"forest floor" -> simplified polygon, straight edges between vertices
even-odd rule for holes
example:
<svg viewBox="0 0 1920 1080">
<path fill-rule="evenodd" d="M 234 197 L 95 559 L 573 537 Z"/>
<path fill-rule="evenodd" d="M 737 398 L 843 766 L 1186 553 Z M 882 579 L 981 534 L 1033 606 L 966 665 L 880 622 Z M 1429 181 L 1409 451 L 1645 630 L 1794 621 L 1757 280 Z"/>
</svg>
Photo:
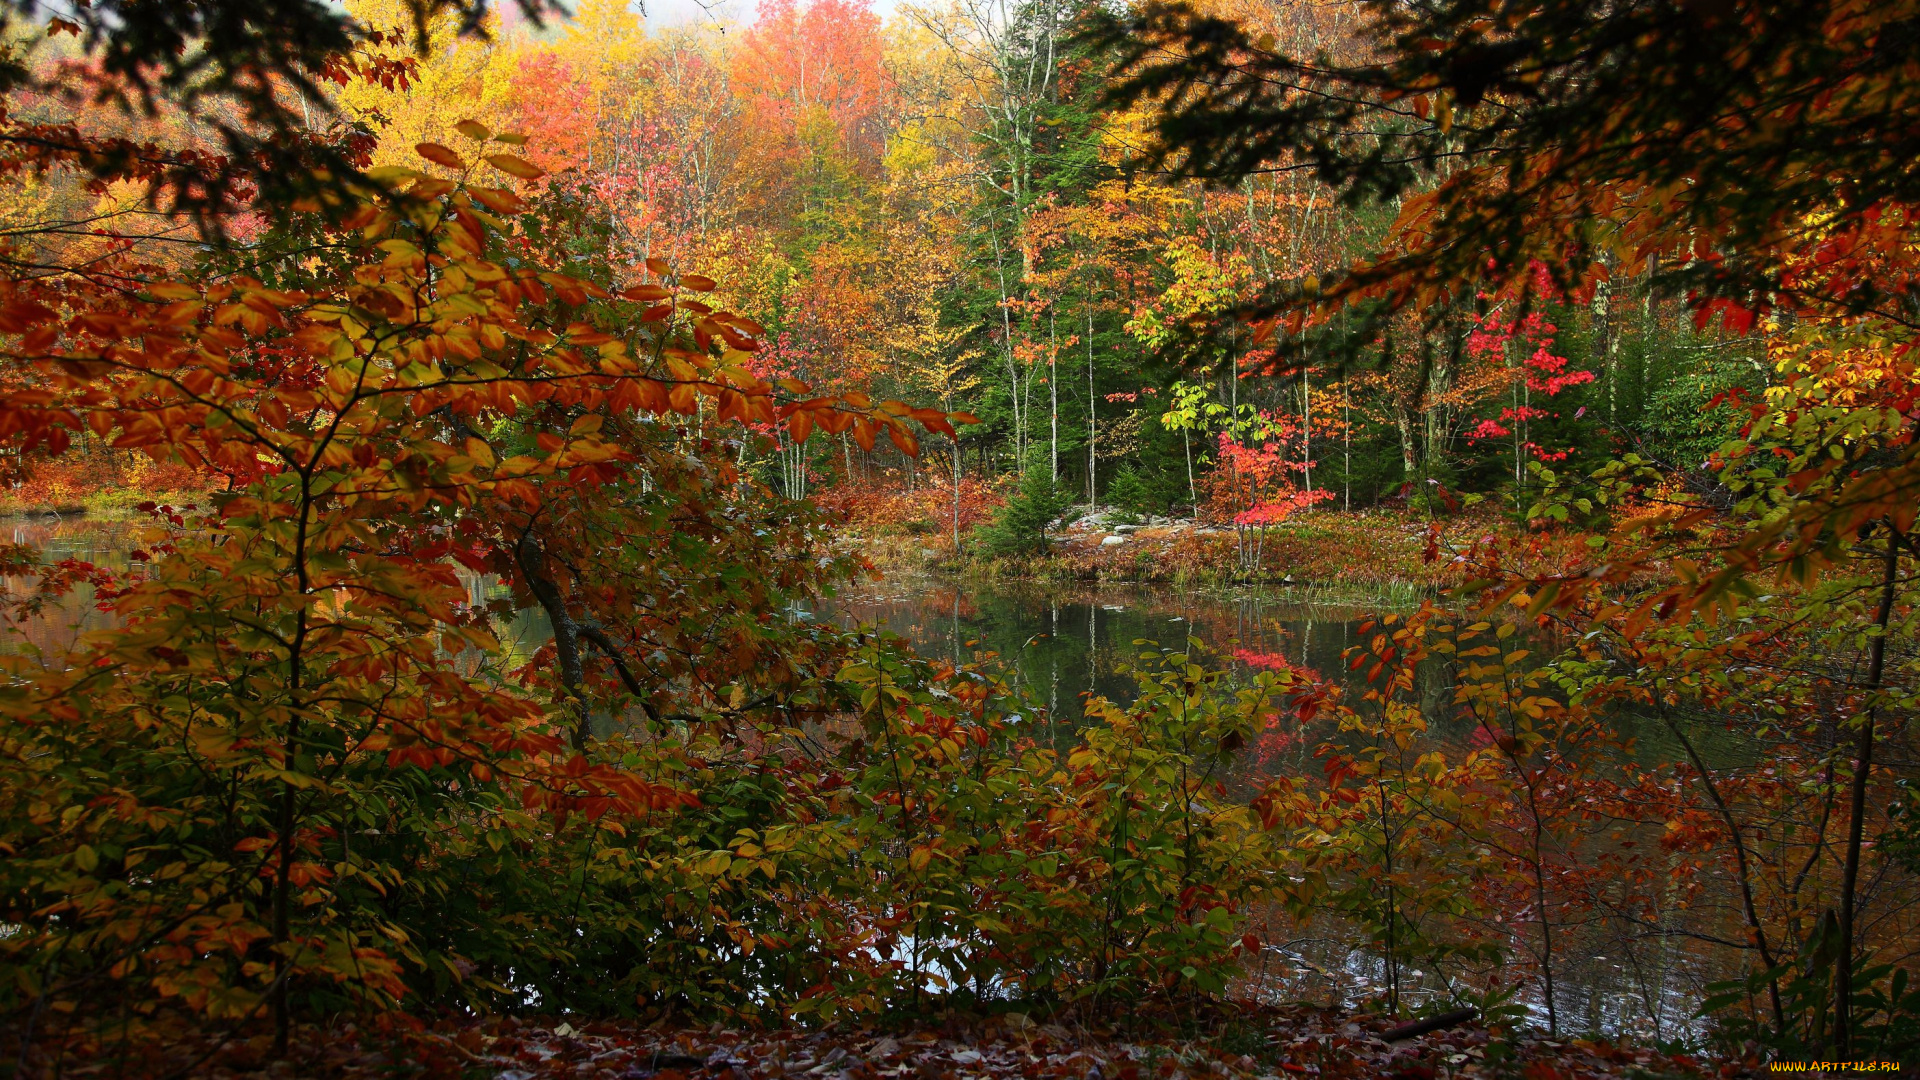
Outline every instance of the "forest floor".
<svg viewBox="0 0 1920 1080">
<path fill-rule="evenodd" d="M 1391 1025 L 1385 1019 L 1300 1006 L 1227 1008 L 1205 1021 L 1170 1024 L 1165 1031 L 1125 1031 L 1073 1022 L 1040 1022 L 1018 1013 L 902 1031 L 844 1027 L 761 1030 L 497 1018 L 471 1025 L 442 1024 L 432 1031 L 368 1038 L 350 1028 L 303 1031 L 290 1062 L 265 1063 L 265 1042 L 233 1045 L 194 1068 L 193 1075 L 213 1077 L 482 1077 L 495 1080 L 953 1080 L 1282 1080 L 1289 1078 L 1518 1078 L 1522 1080 L 1650 1080 L 1757 1075 L 1765 1068 L 1756 1060 L 1721 1064 L 1585 1039 L 1498 1038 L 1477 1023 L 1392 1042 L 1383 1039 Z"/>
</svg>

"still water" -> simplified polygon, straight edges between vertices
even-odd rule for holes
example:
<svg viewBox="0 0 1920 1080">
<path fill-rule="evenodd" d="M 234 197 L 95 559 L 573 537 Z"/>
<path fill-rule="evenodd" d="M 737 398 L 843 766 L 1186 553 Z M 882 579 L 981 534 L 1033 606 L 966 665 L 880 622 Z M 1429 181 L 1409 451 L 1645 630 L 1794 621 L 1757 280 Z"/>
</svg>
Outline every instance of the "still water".
<svg viewBox="0 0 1920 1080">
<path fill-rule="evenodd" d="M 1197 640 L 1243 682 L 1256 671 L 1289 669 L 1343 683 L 1351 701 L 1361 685 L 1342 659 L 1369 610 L 1298 602 L 1283 594 L 1177 592 L 1166 588 L 1011 583 L 967 584 L 943 577 L 904 577 L 862 582 L 801 614 L 902 636 L 923 654 L 991 665 L 1041 709 L 1035 718 L 1058 740 L 1082 720 L 1081 703 L 1091 693 L 1123 704 L 1133 698 L 1132 681 L 1120 668 L 1152 643 L 1178 648 Z M 1700 933 L 1734 926 L 1731 912 L 1701 904 L 1631 924 L 1597 914 L 1586 926 L 1569 927 L 1556 996 L 1563 1029 L 1670 1039 L 1698 1034 L 1690 1015 L 1705 982 L 1730 975 L 1725 959 L 1689 943 Z M 1327 919 L 1276 949 L 1263 988 L 1274 997 L 1356 1003 L 1379 991 L 1386 972 L 1378 957 L 1352 944 L 1357 934 Z M 40 547 L 47 562 L 73 558 L 116 570 L 128 569 L 136 544 L 133 526 L 117 522 L 35 519 L 0 522 L 0 539 Z M 1339 735 L 1323 718 L 1310 725 L 1276 723 L 1245 753 L 1239 779 L 1250 786 L 1269 776 L 1318 774 L 1318 749 Z M 107 626 L 109 618 L 80 590 L 31 621 L 6 627 L 0 650 L 38 649 L 47 656 L 62 653 L 85 630 Z M 1443 668 L 1430 664 L 1415 680 L 1435 745 L 1460 747 L 1474 734 L 1451 706 L 1452 687 Z M 524 656 L 550 636 L 543 614 L 534 609 L 498 628 L 509 649 Z M 1621 715 L 1615 723 L 1660 755 L 1663 731 Z M 1537 987 L 1528 986 L 1516 1001 L 1544 1025 L 1544 1004 Z M 1443 986 L 1428 976 L 1410 998 L 1442 1000 Z M 477 577 L 468 583 L 477 597 L 499 587 Z M 1527 949 L 1527 929 L 1514 926 L 1514 951 Z M 1706 743 L 1709 754 L 1729 752 Z"/>
<path fill-rule="evenodd" d="M 1152 645 L 1182 648 L 1192 639 L 1232 663 L 1237 671 L 1304 669 L 1328 675 L 1346 670 L 1341 658 L 1367 613 L 1359 609 L 1297 604 L 1271 596 L 1180 593 L 1165 588 L 1007 582 L 965 585 L 951 578 L 907 577 L 857 584 L 824 609 L 846 624 L 868 624 L 908 639 L 920 653 L 964 663 L 989 654 L 1011 684 L 1065 720 L 1080 719 L 1082 694 L 1093 693 L 1119 702 L 1132 699 L 1132 682 L 1117 669 Z"/>
</svg>

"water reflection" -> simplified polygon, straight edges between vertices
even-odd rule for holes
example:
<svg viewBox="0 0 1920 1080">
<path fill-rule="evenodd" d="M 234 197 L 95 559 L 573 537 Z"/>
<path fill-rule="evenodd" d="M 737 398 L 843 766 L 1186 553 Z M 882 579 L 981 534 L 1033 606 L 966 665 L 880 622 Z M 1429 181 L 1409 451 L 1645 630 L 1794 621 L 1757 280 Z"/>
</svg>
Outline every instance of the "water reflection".
<svg viewBox="0 0 1920 1080">
<path fill-rule="evenodd" d="M 135 537 L 133 524 L 122 521 L 102 521 L 76 517 L 49 516 L 36 518 L 0 519 L 8 543 L 39 549 L 44 565 L 73 559 L 122 573 L 132 567 Z M 112 616 L 96 607 L 92 588 L 81 584 L 63 597 L 47 602 L 40 616 L 16 622 L 9 608 L 0 608 L 0 626 L 8 632 L 0 636 L 0 651 L 18 652 L 23 646 L 53 657 L 69 651 L 83 633 L 111 625 Z M 24 582 L 0 578 L 0 592 L 10 599 L 22 599 L 26 595 Z"/>
<path fill-rule="evenodd" d="M 1366 686 L 1363 676 L 1348 669 L 1343 652 L 1359 642 L 1358 627 L 1377 612 L 1351 607 L 1298 603 L 1260 594 L 1184 593 L 1151 586 L 1003 583 L 974 588 L 946 578 L 904 577 L 863 584 L 832 599 L 819 613 L 848 625 L 871 625 L 906 638 L 920 653 L 962 663 L 987 657 L 1013 687 L 1048 707 L 1056 719 L 1069 724 L 1083 719 L 1082 701 L 1089 692 L 1125 704 L 1135 697 L 1133 681 L 1119 667 L 1143 652 L 1143 642 L 1178 648 L 1196 639 L 1244 684 L 1255 671 L 1283 671 L 1344 686 L 1351 700 Z M 1416 686 L 1431 715 L 1447 713 L 1453 687 L 1443 666 L 1428 663 L 1417 672 Z M 1466 737 L 1464 728 L 1445 735 Z"/>
</svg>

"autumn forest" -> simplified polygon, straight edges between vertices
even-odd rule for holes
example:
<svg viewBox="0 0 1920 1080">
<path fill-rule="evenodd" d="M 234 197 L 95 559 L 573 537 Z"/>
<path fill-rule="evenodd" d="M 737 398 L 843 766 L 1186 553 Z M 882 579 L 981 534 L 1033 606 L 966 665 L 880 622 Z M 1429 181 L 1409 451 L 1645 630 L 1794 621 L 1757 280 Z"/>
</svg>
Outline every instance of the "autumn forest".
<svg viewBox="0 0 1920 1080">
<path fill-rule="evenodd" d="M 1919 5 L 1907 0 L 1090 0 L 777 0 L 662 15 L 630 0 L 0 0 L 0 748 L 0 1059 L 14 1076 L 879 1077 L 1696 1077 L 1920 1066 L 1920 636 L 1911 584 L 1920 567 Z"/>
</svg>

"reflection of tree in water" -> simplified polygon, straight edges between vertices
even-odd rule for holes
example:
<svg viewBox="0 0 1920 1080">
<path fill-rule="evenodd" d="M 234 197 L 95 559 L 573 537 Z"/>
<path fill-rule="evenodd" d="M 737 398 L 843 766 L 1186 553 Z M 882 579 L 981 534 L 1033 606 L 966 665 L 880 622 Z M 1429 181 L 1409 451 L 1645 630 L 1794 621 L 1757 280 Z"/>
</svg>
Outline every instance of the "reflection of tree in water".
<svg viewBox="0 0 1920 1080">
<path fill-rule="evenodd" d="M 1150 643 L 1177 648 L 1196 638 L 1233 671 L 1236 685 L 1244 685 L 1258 670 L 1282 670 L 1351 689 L 1362 681 L 1346 668 L 1342 652 L 1356 642 L 1355 631 L 1364 613 L 1356 609 L 1284 603 L 1261 597 L 1188 595 L 1135 587 L 1074 585 L 1043 587 L 1014 583 L 968 589 L 947 581 L 905 578 L 867 585 L 832 602 L 832 614 L 848 623 L 867 623 L 905 638 L 925 653 L 960 662 L 988 657 L 1011 682 L 1062 723 L 1080 722 L 1082 696 L 1091 692 L 1122 703 L 1133 700 L 1134 684 L 1119 669 Z M 1310 747 L 1318 736 L 1303 730 L 1300 717 L 1277 713 L 1270 749 Z M 1436 696 L 1451 689 L 1437 668 L 1424 680 Z"/>
<path fill-rule="evenodd" d="M 9 519 L 0 535 L 8 543 L 39 548 L 43 563 L 55 563 L 70 559 L 90 563 L 117 574 L 125 574 L 132 566 L 131 522 L 91 520 L 81 517 L 37 517 Z M 16 653 L 26 646 L 38 651 L 43 657 L 60 657 L 70 650 L 82 633 L 112 625 L 112 615 L 97 608 L 93 588 L 82 585 L 46 605 L 38 616 L 15 622 L 9 612 L 0 614 L 0 652 Z M 25 599 L 26 591 L 23 579 L 0 579 L 0 594 L 9 600 Z"/>
</svg>

